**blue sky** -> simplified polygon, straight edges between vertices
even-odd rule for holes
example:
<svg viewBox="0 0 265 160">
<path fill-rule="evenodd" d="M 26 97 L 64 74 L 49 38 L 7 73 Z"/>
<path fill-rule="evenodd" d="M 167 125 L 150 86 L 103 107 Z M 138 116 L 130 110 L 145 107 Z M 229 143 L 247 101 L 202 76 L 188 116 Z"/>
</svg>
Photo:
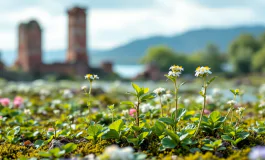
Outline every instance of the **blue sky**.
<svg viewBox="0 0 265 160">
<path fill-rule="evenodd" d="M 172 0 L 2 0 L 0 3 L 0 50 L 16 50 L 17 46 L 17 27 L 20 22 L 29 20 L 33 18 L 39 21 L 43 30 L 43 50 L 50 50 L 65 49 L 67 46 L 67 17 L 66 12 L 67 8 L 76 5 L 81 5 L 89 8 L 88 15 L 88 26 L 89 44 L 90 48 L 99 49 L 105 49 L 114 47 L 138 38 L 143 38 L 155 35 L 169 35 L 178 34 L 193 29 L 209 27 L 229 27 L 243 25 L 265 24 L 265 0 Z"/>
</svg>

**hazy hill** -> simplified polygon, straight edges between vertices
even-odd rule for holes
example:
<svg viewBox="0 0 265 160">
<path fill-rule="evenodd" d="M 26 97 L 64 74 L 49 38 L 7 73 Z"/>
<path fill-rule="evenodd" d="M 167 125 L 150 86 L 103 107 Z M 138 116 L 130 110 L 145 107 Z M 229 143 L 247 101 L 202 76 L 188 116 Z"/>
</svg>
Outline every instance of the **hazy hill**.
<svg viewBox="0 0 265 160">
<path fill-rule="evenodd" d="M 91 52 L 93 61 L 91 62 L 94 64 L 100 61 L 105 60 L 110 60 L 115 63 L 124 64 L 136 64 L 139 60 L 145 53 L 148 47 L 161 44 L 166 45 L 172 48 L 178 52 L 183 52 L 189 54 L 195 51 L 201 50 L 209 43 L 213 43 L 220 47 L 220 51 L 226 51 L 230 42 L 238 36 L 243 33 L 249 33 L 257 36 L 265 31 L 265 26 L 244 26 L 240 27 L 221 29 L 210 29 L 210 28 L 194 30 L 168 37 L 164 36 L 157 36 L 151 37 L 144 39 L 137 39 L 133 41 L 123 45 L 117 47 L 110 50 L 99 51 L 95 50 Z"/>
</svg>

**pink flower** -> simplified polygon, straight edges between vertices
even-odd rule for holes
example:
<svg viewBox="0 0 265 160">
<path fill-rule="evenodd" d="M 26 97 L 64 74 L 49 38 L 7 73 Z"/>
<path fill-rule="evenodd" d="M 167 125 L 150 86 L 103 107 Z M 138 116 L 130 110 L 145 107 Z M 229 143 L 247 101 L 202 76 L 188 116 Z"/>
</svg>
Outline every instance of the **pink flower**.
<svg viewBox="0 0 265 160">
<path fill-rule="evenodd" d="M 48 132 L 54 132 L 54 128 L 48 128 Z"/>
<path fill-rule="evenodd" d="M 0 120 L 4 117 L 0 116 Z"/>
<path fill-rule="evenodd" d="M 5 107 L 9 106 L 10 104 L 10 100 L 7 98 L 4 98 L 0 99 L 0 104 Z"/>
<path fill-rule="evenodd" d="M 22 106 L 24 104 L 20 101 L 15 101 L 13 102 L 14 108 L 18 108 Z"/>
<path fill-rule="evenodd" d="M 206 109 L 204 110 L 204 114 L 208 114 L 207 115 L 211 113 L 212 112 Z"/>
<path fill-rule="evenodd" d="M 137 112 L 136 109 L 130 109 L 129 111 L 129 115 L 133 117 L 135 116 L 133 115 Z"/>
<path fill-rule="evenodd" d="M 15 108 L 18 108 L 22 106 L 23 104 L 23 98 L 18 96 L 14 98 L 13 104 Z"/>
<path fill-rule="evenodd" d="M 19 96 L 17 96 L 14 98 L 14 102 L 15 101 L 23 102 L 23 98 Z"/>
</svg>

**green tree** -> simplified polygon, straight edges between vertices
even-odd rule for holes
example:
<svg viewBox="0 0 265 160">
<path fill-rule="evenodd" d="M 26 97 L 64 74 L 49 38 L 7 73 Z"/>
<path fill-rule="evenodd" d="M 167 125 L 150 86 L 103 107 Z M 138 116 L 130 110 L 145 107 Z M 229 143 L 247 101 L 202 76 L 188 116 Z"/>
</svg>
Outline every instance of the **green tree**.
<svg viewBox="0 0 265 160">
<path fill-rule="evenodd" d="M 154 63 L 163 71 L 168 71 L 170 66 L 174 64 L 183 65 L 184 65 L 183 62 L 185 62 L 186 57 L 185 56 L 180 54 L 176 54 L 172 49 L 166 46 L 162 45 L 160 46 L 156 46 L 148 48 L 146 55 L 141 59 L 141 63 L 146 64 Z"/>
<path fill-rule="evenodd" d="M 215 72 L 220 72 L 222 71 L 221 66 L 224 61 L 218 47 L 216 45 L 212 44 L 208 44 L 204 50 L 202 55 L 201 62 L 202 60 L 202 65 L 208 65 L 214 73 Z"/>
<path fill-rule="evenodd" d="M 205 49 L 199 52 L 194 53 L 188 57 L 188 62 L 189 65 L 188 68 L 189 71 L 191 66 L 191 70 L 193 70 L 198 66 L 209 66 L 213 72 L 220 72 L 222 71 L 221 66 L 224 62 L 224 59 L 221 53 L 216 45 L 212 44 L 208 44 L 205 48 Z"/>
<path fill-rule="evenodd" d="M 262 48 L 262 49 L 257 52 L 254 56 L 252 60 L 252 67 L 253 71 L 260 72 L 261 72 L 265 73 L 265 47 Z"/>
<path fill-rule="evenodd" d="M 263 47 L 265 46 L 265 32 L 261 34 L 259 38 L 260 45 Z"/>
<path fill-rule="evenodd" d="M 244 73 L 249 73 L 251 70 L 251 60 L 253 56 L 260 48 L 260 44 L 252 35 L 248 34 L 243 34 L 233 41 L 229 47 L 229 52 L 228 50 L 229 56 L 229 58 L 233 65 L 235 72 Z"/>
</svg>

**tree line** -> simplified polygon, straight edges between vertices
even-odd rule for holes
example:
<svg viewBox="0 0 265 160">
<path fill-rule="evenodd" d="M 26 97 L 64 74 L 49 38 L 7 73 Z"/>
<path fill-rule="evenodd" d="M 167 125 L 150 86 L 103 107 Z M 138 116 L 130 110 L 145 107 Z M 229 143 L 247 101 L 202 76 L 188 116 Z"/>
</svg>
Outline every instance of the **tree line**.
<svg viewBox="0 0 265 160">
<path fill-rule="evenodd" d="M 213 72 L 221 72 L 228 71 L 233 72 L 239 74 L 245 74 L 253 72 L 260 73 L 265 73 L 265 33 L 264 33 L 258 37 L 254 37 L 253 35 L 249 34 L 242 34 L 234 39 L 229 45 L 227 51 L 224 53 L 221 52 L 218 47 L 214 44 L 209 44 L 203 49 L 199 51 L 192 53 L 180 53 L 175 51 L 169 47 L 164 45 L 153 46 L 147 49 L 145 56 L 141 59 L 141 63 L 145 64 L 154 63 L 163 71 L 168 71 L 168 66 L 174 64 L 178 64 L 183 66 L 187 72 L 193 72 L 197 66 L 210 66 Z"/>
</svg>

